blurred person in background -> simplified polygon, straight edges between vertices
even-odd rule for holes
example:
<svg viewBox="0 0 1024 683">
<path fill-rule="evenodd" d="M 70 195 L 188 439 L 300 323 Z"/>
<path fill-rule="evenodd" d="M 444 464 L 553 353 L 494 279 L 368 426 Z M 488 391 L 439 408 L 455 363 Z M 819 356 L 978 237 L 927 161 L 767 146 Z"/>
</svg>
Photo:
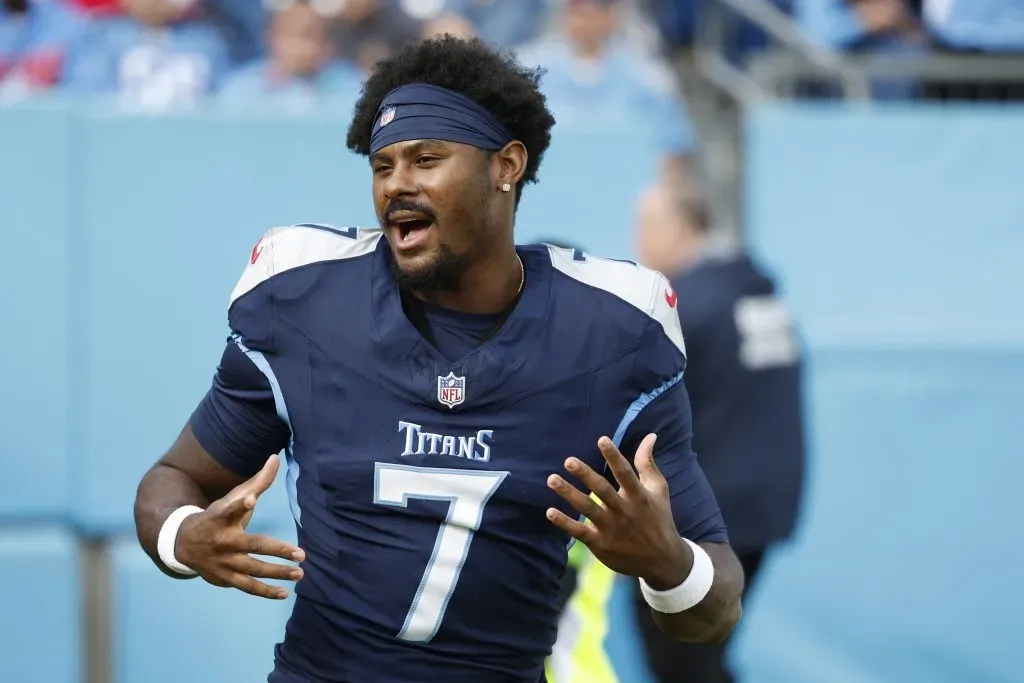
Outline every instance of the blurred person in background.
<svg viewBox="0 0 1024 683">
<path fill-rule="evenodd" d="M 924 24 L 934 50 L 944 53 L 956 55 L 1024 55 L 1024 0 L 914 0 L 920 4 Z M 940 100 L 997 101 L 1024 101 L 1024 68 L 1020 78 L 1010 83 L 930 82 L 925 85 L 925 97 Z"/>
<path fill-rule="evenodd" d="M 332 22 L 331 37 L 338 51 L 338 56 L 356 65 L 368 74 L 377 62 L 389 56 L 405 45 L 419 40 L 423 33 L 423 25 L 394 3 L 386 0 L 342 0 L 336 3 L 339 8 Z"/>
<path fill-rule="evenodd" d="M 202 4 L 204 17 L 223 34 L 229 46 L 229 54 L 233 64 L 244 64 L 263 57 L 266 35 L 269 28 L 269 14 L 275 13 L 267 8 L 276 6 L 275 0 L 199 0 Z"/>
<path fill-rule="evenodd" d="M 662 152 L 662 161 L 679 166 L 692 152 L 695 145 L 694 134 L 685 108 L 667 66 L 634 49 L 619 37 L 619 16 L 622 0 L 565 0 L 559 15 L 560 34 L 520 50 L 520 58 L 526 63 L 544 67 L 547 71 L 542 81 L 543 90 L 560 126 L 581 130 L 591 128 L 651 131 L 653 145 Z"/>
<path fill-rule="evenodd" d="M 423 22 L 423 37 L 428 38 L 449 35 L 460 38 L 466 39 L 477 37 L 473 25 L 463 16 L 456 14 L 443 14 Z"/>
<path fill-rule="evenodd" d="M 267 35 L 268 56 L 230 75 L 226 80 L 219 97 L 223 103 L 242 104 L 255 101 L 271 102 L 292 109 L 307 109 L 330 101 L 348 108 L 357 98 L 361 83 L 361 73 L 354 66 L 333 58 L 332 48 L 327 38 L 327 20 L 312 4 L 303 0 L 288 0 L 275 4 Z"/>
<path fill-rule="evenodd" d="M 125 108 L 151 111 L 161 111 L 194 105 L 215 89 L 229 66 L 227 43 L 221 33 L 202 19 L 200 4 L 195 0 L 119 0 L 123 13 L 95 19 L 68 57 L 64 74 L 65 88 L 75 95 L 115 95 Z"/>
<path fill-rule="evenodd" d="M 18 100 L 49 90 L 59 83 L 68 46 L 85 27 L 85 19 L 81 14 L 63 3 L 52 0 L 0 0 L 0 103 Z"/>
<path fill-rule="evenodd" d="M 796 16 L 806 36 L 814 42 L 826 48 L 857 54 L 876 53 L 913 58 L 924 54 L 926 47 L 919 23 L 906 0 L 794 0 Z M 876 78 L 872 84 L 872 95 L 878 99 L 909 99 L 918 94 L 917 84 L 910 78 Z M 803 90 L 804 94 L 816 97 L 830 97 L 833 93 L 831 85 L 811 83 Z"/>
<path fill-rule="evenodd" d="M 541 32 L 549 16 L 551 3 L 547 0 L 400 0 L 399 7 L 407 14 L 417 20 L 429 24 L 442 17 L 458 17 L 472 28 L 472 34 L 493 45 L 506 48 L 518 46 L 536 38 Z M 435 30 L 433 34 L 444 33 Z"/>
<path fill-rule="evenodd" d="M 683 191 L 664 182 L 649 189 L 640 200 L 636 247 L 641 263 L 666 274 L 673 285 L 689 360 L 684 381 L 692 402 L 694 450 L 722 507 L 732 542 L 745 571 L 747 593 L 755 583 L 766 551 L 791 536 L 797 521 L 805 468 L 805 449 L 801 387 L 802 351 L 789 311 L 778 296 L 775 284 L 734 240 L 713 232 L 706 200 L 692 185 Z M 660 683 L 719 683 L 733 680 L 723 660 L 727 644 L 685 644 L 663 638 L 638 597 L 636 613 L 649 665 Z"/>
</svg>

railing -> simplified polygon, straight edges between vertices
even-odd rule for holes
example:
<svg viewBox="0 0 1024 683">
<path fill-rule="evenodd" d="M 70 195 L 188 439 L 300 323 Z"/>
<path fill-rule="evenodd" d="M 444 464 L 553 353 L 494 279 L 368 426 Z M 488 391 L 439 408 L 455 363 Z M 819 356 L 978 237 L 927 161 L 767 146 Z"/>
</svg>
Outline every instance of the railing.
<svg viewBox="0 0 1024 683">
<path fill-rule="evenodd" d="M 1024 56 L 945 55 L 923 52 L 916 54 L 846 54 L 820 46 L 805 36 L 796 22 L 768 0 L 708 0 L 699 19 L 694 44 L 676 51 L 673 62 L 702 144 L 698 164 L 716 226 L 721 232 L 743 237 L 743 122 L 746 111 L 767 101 L 797 98 L 808 92 L 807 85 L 832 97 L 864 106 L 874 102 L 876 83 L 901 81 L 912 84 L 940 84 L 944 86 L 968 86 L 980 91 L 981 97 L 999 99 L 1000 92 L 1024 95 Z M 729 59 L 740 21 L 748 21 L 761 29 L 768 38 L 768 46 L 739 60 Z"/>
<path fill-rule="evenodd" d="M 997 88 L 1024 83 L 1024 56 L 994 56 L 923 54 L 912 56 L 903 56 L 888 54 L 852 54 L 841 57 L 846 68 L 861 74 L 867 83 L 879 80 L 903 79 L 921 83 L 941 83 L 953 86 L 963 84 L 992 86 Z M 835 71 L 819 63 L 812 63 L 788 51 L 769 49 L 753 57 L 747 64 L 747 76 L 762 97 L 783 99 L 795 95 L 801 83 L 812 81 L 838 86 L 838 93 L 846 99 L 852 99 Z"/>
<path fill-rule="evenodd" d="M 829 75 L 838 82 L 846 99 L 864 101 L 871 98 L 870 82 L 863 71 L 850 63 L 843 55 L 818 46 L 804 36 L 795 22 L 778 8 L 766 0 L 710 0 L 699 23 L 695 51 L 697 65 L 703 76 L 743 105 L 753 105 L 771 94 L 748 70 L 729 61 L 725 56 L 728 38 L 739 19 L 744 19 L 758 26 L 774 44 L 772 51 L 786 55 L 791 61 L 817 73 Z"/>
</svg>

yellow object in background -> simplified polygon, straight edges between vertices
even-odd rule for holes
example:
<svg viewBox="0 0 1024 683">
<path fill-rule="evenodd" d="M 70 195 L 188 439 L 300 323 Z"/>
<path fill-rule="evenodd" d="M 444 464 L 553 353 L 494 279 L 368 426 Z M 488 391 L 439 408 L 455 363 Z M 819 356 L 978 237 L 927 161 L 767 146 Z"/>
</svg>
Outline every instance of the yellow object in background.
<svg viewBox="0 0 1024 683">
<path fill-rule="evenodd" d="M 615 582 L 616 575 L 593 556 L 583 543 L 576 542 L 570 550 L 567 564 L 577 570 L 577 581 L 576 588 L 568 603 L 559 623 L 558 637 L 546 667 L 548 683 L 618 683 L 618 679 L 604 648 L 604 640 L 608 631 L 608 608 Z"/>
</svg>

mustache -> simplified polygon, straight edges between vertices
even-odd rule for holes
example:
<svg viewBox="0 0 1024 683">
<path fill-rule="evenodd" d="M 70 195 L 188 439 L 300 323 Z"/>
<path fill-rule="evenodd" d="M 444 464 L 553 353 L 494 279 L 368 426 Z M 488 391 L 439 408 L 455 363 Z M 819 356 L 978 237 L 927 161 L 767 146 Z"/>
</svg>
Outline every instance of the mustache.
<svg viewBox="0 0 1024 683">
<path fill-rule="evenodd" d="M 410 211 L 422 214 L 433 222 L 436 222 L 436 214 L 432 208 L 406 199 L 397 198 L 390 201 L 383 212 L 383 217 L 385 224 L 390 223 L 392 214 L 399 211 Z"/>
</svg>

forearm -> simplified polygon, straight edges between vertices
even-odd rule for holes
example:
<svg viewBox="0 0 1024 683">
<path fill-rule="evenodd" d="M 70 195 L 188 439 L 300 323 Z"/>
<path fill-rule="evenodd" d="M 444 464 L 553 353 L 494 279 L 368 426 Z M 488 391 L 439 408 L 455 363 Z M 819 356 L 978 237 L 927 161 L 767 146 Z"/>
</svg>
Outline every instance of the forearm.
<svg viewBox="0 0 1024 683">
<path fill-rule="evenodd" d="M 721 642 L 730 634 L 742 615 L 741 597 L 743 592 L 744 578 L 742 567 L 729 545 L 716 543 L 705 543 L 700 546 L 709 554 L 714 568 L 714 579 L 708 594 L 696 605 L 679 613 L 667 614 L 652 610 L 653 617 L 660 629 L 674 639 L 686 642 Z M 670 563 L 661 576 L 645 579 L 654 590 L 665 590 L 681 584 L 689 574 L 693 564 L 693 553 L 687 544 L 680 543 L 685 550 L 674 553 Z"/>
<path fill-rule="evenodd" d="M 161 527 L 174 510 L 184 505 L 194 505 L 205 509 L 210 504 L 211 500 L 188 474 L 171 466 L 158 463 L 141 480 L 136 496 L 134 512 L 137 534 L 141 546 L 161 571 L 174 578 L 189 578 L 170 571 L 158 557 L 157 542 Z"/>
</svg>

